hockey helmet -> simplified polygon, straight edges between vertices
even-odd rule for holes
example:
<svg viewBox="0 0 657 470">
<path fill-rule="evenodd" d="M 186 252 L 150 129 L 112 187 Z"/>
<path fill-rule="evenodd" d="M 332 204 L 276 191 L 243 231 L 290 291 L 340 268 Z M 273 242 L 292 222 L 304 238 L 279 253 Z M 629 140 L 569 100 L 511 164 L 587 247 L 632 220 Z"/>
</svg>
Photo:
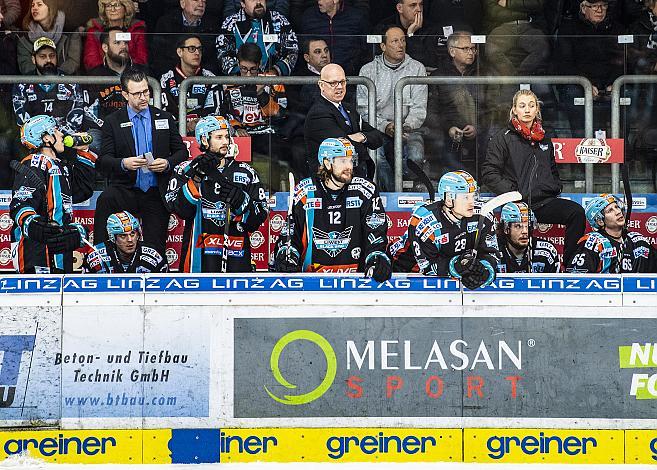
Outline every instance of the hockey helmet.
<svg viewBox="0 0 657 470">
<path fill-rule="evenodd" d="M 458 194 L 464 194 L 475 193 L 475 198 L 477 197 L 478 187 L 477 183 L 474 179 L 468 172 L 459 170 L 446 173 L 441 177 L 438 183 L 437 188 L 438 197 L 444 201 L 447 194 L 451 194 L 453 199 Z"/>
<path fill-rule="evenodd" d="M 526 203 L 522 202 L 511 202 L 503 205 L 501 212 L 500 220 L 503 224 L 505 229 L 509 227 L 510 224 L 515 223 L 523 223 L 528 222 L 534 228 L 536 224 L 536 220 L 533 211 L 531 211 Z"/>
<path fill-rule="evenodd" d="M 328 159 L 332 163 L 334 158 L 339 157 L 351 157 L 354 164 L 357 164 L 357 153 L 352 143 L 348 139 L 342 138 L 326 138 L 320 145 L 318 151 L 318 159 L 320 166 L 323 164 L 324 159 Z"/>
<path fill-rule="evenodd" d="M 43 136 L 50 135 L 54 136 L 54 132 L 57 127 L 57 122 L 53 117 L 46 115 L 37 115 L 27 120 L 21 128 L 21 143 L 29 149 L 36 149 L 44 146 Z"/>
<path fill-rule="evenodd" d="M 107 231 L 109 240 L 114 243 L 116 242 L 116 235 L 129 233 L 134 230 L 137 231 L 139 237 L 141 237 L 141 230 L 139 221 L 131 214 L 127 211 L 124 211 L 116 213 L 109 216 L 107 222 Z"/>
<path fill-rule="evenodd" d="M 195 137 L 199 145 L 203 149 L 202 136 L 209 140 L 209 136 L 213 131 L 220 130 L 228 130 L 230 136 L 234 135 L 233 129 L 228 120 L 222 116 L 207 116 L 200 119 L 197 124 L 195 130 Z"/>
<path fill-rule="evenodd" d="M 611 204 L 616 203 L 623 213 L 625 215 L 625 207 L 622 201 L 613 195 L 604 193 L 593 198 L 586 204 L 585 211 L 586 218 L 593 229 L 597 230 L 604 225 L 604 209 Z"/>
</svg>

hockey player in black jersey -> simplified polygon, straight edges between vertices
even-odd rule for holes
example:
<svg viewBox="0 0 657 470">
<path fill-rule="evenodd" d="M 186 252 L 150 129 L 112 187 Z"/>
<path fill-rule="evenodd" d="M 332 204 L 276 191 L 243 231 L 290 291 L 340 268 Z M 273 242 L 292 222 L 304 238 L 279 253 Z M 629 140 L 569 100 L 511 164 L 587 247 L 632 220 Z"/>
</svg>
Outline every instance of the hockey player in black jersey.
<svg viewBox="0 0 657 470">
<path fill-rule="evenodd" d="M 108 240 L 95 246 L 94 250 L 87 254 L 83 263 L 83 272 L 99 274 L 104 273 L 157 273 L 168 272 L 168 265 L 165 257 L 153 247 L 144 244 L 141 239 L 141 231 L 139 221 L 126 210 L 109 216 L 107 222 Z"/>
<path fill-rule="evenodd" d="M 287 227 L 288 232 L 282 234 L 276 247 L 275 267 L 278 272 L 360 272 L 380 283 L 391 278 L 391 262 L 387 252 L 387 221 L 382 201 L 375 184 L 367 179 L 352 176 L 357 155 L 354 148 L 348 140 L 341 138 L 330 138 L 323 141 L 318 150 L 319 170 L 316 176 L 302 180 L 295 188 L 292 212 Z"/>
<path fill-rule="evenodd" d="M 556 247 L 550 242 L 546 240 L 530 237 L 530 233 L 536 224 L 536 220 L 533 213 L 524 202 L 512 202 L 505 204 L 502 208 L 497 234 L 501 257 L 497 269 L 497 273 L 555 273 L 560 271 L 560 264 Z M 531 252 L 529 248 L 531 242 Z"/>
<path fill-rule="evenodd" d="M 477 184 L 470 174 L 464 171 L 453 171 L 443 175 L 438 184 L 437 195 L 441 200 L 427 204 L 416 206 L 410 218 L 407 231 L 391 248 L 392 255 L 397 259 L 407 256 L 410 251 L 414 257 L 421 273 L 433 276 L 450 276 L 460 279 L 465 287 L 473 289 L 488 285 L 494 280 L 497 264 L 496 256 L 498 249 L 493 220 L 489 215 L 485 217 L 481 233 L 477 233 L 479 217 L 474 215 L 475 204 L 478 198 L 478 189 Z"/>
<path fill-rule="evenodd" d="M 252 267 L 249 235 L 260 227 L 267 217 L 268 211 L 266 194 L 256 171 L 246 163 L 236 161 L 228 154 L 232 143 L 232 128 L 226 119 L 220 116 L 207 116 L 198 121 L 195 132 L 197 141 L 204 152 L 193 160 L 177 165 L 170 180 L 165 199 L 168 208 L 185 220 L 181 258 L 181 271 L 197 273 L 204 272 L 252 272 Z"/>
<path fill-rule="evenodd" d="M 602 194 L 593 198 L 586 204 L 585 211 L 587 219 L 593 230 L 580 239 L 577 252 L 567 267 L 565 271 L 576 273 L 644 273 L 657 272 L 657 252 L 645 237 L 637 232 L 629 232 L 625 230 L 625 209 L 623 203 L 613 195 L 607 194 Z"/>
</svg>

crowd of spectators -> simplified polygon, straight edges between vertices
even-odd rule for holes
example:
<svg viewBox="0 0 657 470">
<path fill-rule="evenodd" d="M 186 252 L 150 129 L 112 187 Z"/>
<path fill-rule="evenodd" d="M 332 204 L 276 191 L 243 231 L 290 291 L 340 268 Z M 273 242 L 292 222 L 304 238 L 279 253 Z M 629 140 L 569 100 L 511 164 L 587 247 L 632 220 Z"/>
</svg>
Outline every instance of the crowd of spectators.
<svg viewBox="0 0 657 470">
<path fill-rule="evenodd" d="M 377 150 L 381 190 L 392 190 L 393 84 L 405 76 L 544 75 L 582 75 L 594 83 L 595 128 L 608 128 L 611 83 L 622 74 L 657 73 L 657 2 L 651 0 L 163 0 L 0 0 L 0 74 L 117 76 L 128 66 L 138 66 L 161 83 L 163 109 L 178 117 L 179 85 L 189 76 L 241 75 L 318 76 L 328 62 L 339 65 L 346 76 L 359 74 L 371 78 L 377 86 L 377 121 L 369 120 L 365 88 L 345 87 L 343 101 L 347 110 L 357 111 L 362 120 L 381 132 L 374 140 L 384 145 L 353 141 L 368 160 L 366 148 Z M 407 87 L 404 98 L 404 157 L 420 163 L 434 180 L 445 171 L 463 167 L 479 175 L 476 157 L 483 158 L 489 137 L 505 126 L 507 103 L 516 88 L 451 85 Z M 321 86 L 193 86 L 187 96 L 187 134 L 192 136 L 197 119 L 213 114 L 225 115 L 241 135 L 251 135 L 255 154 L 269 157 L 273 166 L 290 167 L 300 178 L 310 173 L 305 161 L 315 161 L 309 152 L 315 145 L 307 141 L 307 114 L 323 90 Z M 5 173 L 7 161 L 20 153 L 16 140 L 18 126 L 36 112 L 48 113 L 74 130 L 90 131 L 97 140 L 91 150 L 100 150 L 104 119 L 124 104 L 119 85 L 65 85 L 61 91 L 56 85 L 0 85 L 0 92 L 12 93 L 13 110 L 4 98 L 0 104 L 0 166 Z M 545 107 L 557 102 L 561 112 L 551 115 L 566 116 L 571 136 L 583 135 L 583 109 L 573 104 L 582 89 L 567 85 L 534 88 Z M 277 177 L 265 175 L 271 190 L 281 189 Z M 618 35 L 634 34 L 633 44 L 619 43 Z M 485 43 L 471 40 L 473 35 L 486 35 Z M 404 166 L 404 179 L 414 179 Z M 6 175 L 0 182 L 5 189 L 8 183 Z M 548 133 L 555 127 L 545 122 Z M 345 130 L 343 137 L 357 133 Z"/>
</svg>

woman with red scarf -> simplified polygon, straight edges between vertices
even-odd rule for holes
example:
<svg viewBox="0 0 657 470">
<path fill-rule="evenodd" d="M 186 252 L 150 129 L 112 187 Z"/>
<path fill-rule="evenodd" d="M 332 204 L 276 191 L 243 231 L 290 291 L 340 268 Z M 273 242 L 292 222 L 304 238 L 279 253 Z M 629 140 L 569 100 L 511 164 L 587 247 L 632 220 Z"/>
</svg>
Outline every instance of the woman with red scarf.
<svg viewBox="0 0 657 470">
<path fill-rule="evenodd" d="M 559 198 L 562 189 L 562 185 L 554 158 L 554 150 L 550 139 L 545 137 L 539 103 L 537 96 L 531 90 L 520 90 L 514 94 L 508 128 L 495 135 L 489 143 L 485 160 L 482 166 L 482 183 L 495 194 L 518 190 L 523 195 L 523 199 L 532 209 L 539 223 L 554 224 L 562 224 L 566 226 L 564 249 L 564 265 L 575 255 L 578 241 L 584 234 L 586 219 L 583 208 L 575 202 Z"/>
</svg>

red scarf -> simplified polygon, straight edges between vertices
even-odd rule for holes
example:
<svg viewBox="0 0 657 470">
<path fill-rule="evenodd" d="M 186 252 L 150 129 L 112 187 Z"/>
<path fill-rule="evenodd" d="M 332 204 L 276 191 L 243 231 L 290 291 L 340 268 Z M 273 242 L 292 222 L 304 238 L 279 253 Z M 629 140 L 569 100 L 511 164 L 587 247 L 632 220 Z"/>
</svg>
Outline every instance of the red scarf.
<svg viewBox="0 0 657 470">
<path fill-rule="evenodd" d="M 511 123 L 514 128 L 522 137 L 531 142 L 540 142 L 545 137 L 545 132 L 541 124 L 541 120 L 535 119 L 531 127 L 531 129 L 522 123 L 515 117 L 511 119 Z"/>
</svg>

